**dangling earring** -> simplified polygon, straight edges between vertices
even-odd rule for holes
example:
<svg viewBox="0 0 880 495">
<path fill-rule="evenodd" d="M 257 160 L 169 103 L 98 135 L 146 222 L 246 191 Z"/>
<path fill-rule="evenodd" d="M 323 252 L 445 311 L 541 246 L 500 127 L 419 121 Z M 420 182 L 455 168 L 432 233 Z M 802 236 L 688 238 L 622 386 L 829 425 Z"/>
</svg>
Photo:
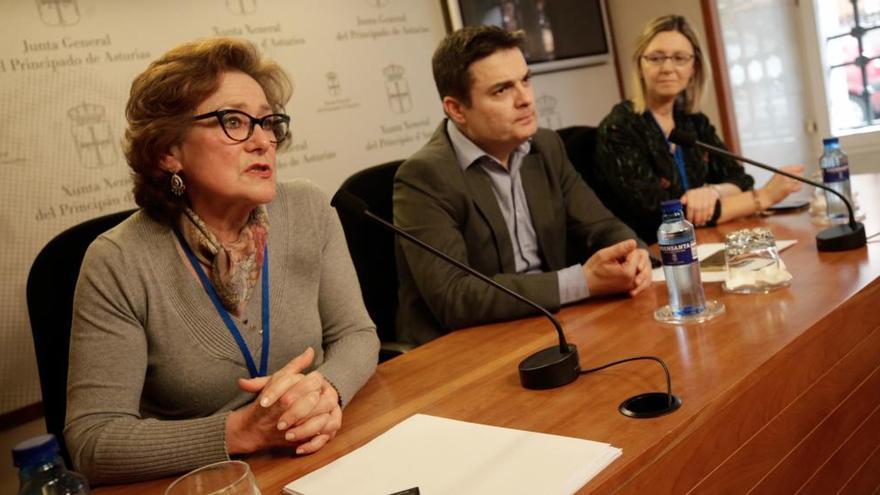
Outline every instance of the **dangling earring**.
<svg viewBox="0 0 880 495">
<path fill-rule="evenodd" d="M 170 182 L 170 190 L 174 195 L 179 197 L 183 195 L 186 188 L 182 178 L 175 172 L 171 175 Z"/>
</svg>

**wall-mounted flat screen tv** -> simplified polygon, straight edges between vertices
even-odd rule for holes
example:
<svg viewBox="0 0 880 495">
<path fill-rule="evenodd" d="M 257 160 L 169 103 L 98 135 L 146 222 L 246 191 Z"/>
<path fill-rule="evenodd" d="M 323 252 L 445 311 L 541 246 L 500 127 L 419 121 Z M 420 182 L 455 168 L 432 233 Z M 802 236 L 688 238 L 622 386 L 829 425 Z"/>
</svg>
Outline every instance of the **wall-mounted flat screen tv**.
<svg viewBox="0 0 880 495">
<path fill-rule="evenodd" d="M 496 25 L 511 31 L 523 30 L 526 38 L 525 57 L 533 72 L 545 72 L 587 65 L 606 63 L 609 57 L 609 46 L 603 12 L 602 0 L 446 0 L 449 20 L 452 30 L 471 25 Z"/>
</svg>

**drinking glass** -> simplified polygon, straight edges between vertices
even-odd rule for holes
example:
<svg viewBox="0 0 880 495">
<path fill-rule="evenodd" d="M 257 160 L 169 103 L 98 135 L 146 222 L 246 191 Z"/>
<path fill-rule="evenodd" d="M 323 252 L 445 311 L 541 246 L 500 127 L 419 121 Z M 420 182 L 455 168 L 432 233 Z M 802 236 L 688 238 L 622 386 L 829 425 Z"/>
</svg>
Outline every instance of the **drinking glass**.
<svg viewBox="0 0 880 495">
<path fill-rule="evenodd" d="M 791 276 L 780 257 L 772 232 L 765 228 L 741 229 L 726 235 L 725 242 L 725 259 L 727 267 L 727 278 L 722 287 L 726 292 L 745 293 L 766 293 L 790 285 Z"/>
<path fill-rule="evenodd" d="M 234 460 L 215 463 L 196 469 L 182 476 L 173 482 L 165 491 L 165 495 L 261 495 L 248 464 L 241 461 Z"/>
</svg>

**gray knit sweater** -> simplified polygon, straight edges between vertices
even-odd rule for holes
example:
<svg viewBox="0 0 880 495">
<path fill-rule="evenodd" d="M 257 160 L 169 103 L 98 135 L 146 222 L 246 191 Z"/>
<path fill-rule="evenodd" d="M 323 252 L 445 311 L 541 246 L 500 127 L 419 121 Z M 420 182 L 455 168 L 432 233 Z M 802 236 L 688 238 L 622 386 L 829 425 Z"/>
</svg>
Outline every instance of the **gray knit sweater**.
<svg viewBox="0 0 880 495">
<path fill-rule="evenodd" d="M 140 212 L 98 238 L 87 251 L 76 290 L 72 328 L 65 437 L 76 468 L 94 484 L 127 482 L 169 475 L 228 458 L 225 447 L 225 421 L 228 413 L 255 398 L 237 389 L 237 378 L 250 376 L 241 352 L 179 249 L 173 231 Z M 268 372 L 273 373 L 311 345 L 316 350 L 314 365 L 337 389 L 346 404 L 371 375 L 377 363 L 378 339 L 365 308 L 340 224 L 325 195 L 305 180 L 279 185 L 277 197 L 268 207 L 270 222 L 268 250 L 271 335 Z M 245 314 L 236 322 L 257 364 L 261 355 L 261 318 L 262 294 L 258 283 Z"/>
</svg>

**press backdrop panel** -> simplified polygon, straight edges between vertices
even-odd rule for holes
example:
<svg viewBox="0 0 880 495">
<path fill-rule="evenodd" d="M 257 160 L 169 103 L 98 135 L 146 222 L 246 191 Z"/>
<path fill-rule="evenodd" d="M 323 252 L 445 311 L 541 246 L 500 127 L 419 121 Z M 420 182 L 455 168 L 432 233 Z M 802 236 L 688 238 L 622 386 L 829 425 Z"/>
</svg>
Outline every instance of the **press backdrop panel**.
<svg viewBox="0 0 880 495">
<path fill-rule="evenodd" d="M 0 169 L 3 200 L 0 229 L 6 248 L 0 251 L 0 305 L 3 317 L 0 329 L 0 414 L 41 400 L 26 308 L 25 285 L 28 270 L 39 249 L 61 230 L 92 217 L 132 207 L 131 185 L 121 146 L 125 125 L 123 112 L 131 80 L 161 53 L 184 40 L 221 35 L 245 37 L 256 43 L 287 70 L 295 84 L 294 98 L 287 109 L 293 118 L 293 143 L 278 159 L 279 178 L 308 177 L 330 195 L 347 176 L 359 169 L 412 154 L 427 138 L 442 117 L 430 70 L 430 54 L 445 32 L 439 2 L 402 0 L 213 0 L 129 2 L 102 0 L 2 0 L 3 28 L 0 38 Z"/>
<path fill-rule="evenodd" d="M 0 0 L 3 24 L 0 39 L 0 183 L 3 205 L 0 211 L 0 235 L 6 246 L 0 253 L 0 414 L 41 400 L 26 308 L 25 287 L 27 273 L 36 254 L 55 234 L 86 219 L 132 207 L 129 173 L 122 154 L 121 141 L 125 128 L 123 111 L 132 78 L 166 50 L 186 40 L 223 35 L 250 38 L 287 70 L 295 83 L 294 97 L 287 109 L 293 119 L 293 143 L 278 159 L 280 180 L 306 176 L 331 195 L 346 177 L 363 168 L 410 155 L 426 141 L 443 116 L 431 75 L 430 56 L 445 32 L 440 0 L 155 0 L 148 2 L 98 0 Z M 613 64 L 602 65 L 534 76 L 539 125 L 552 128 L 578 124 L 596 125 L 620 98 Z"/>
</svg>

